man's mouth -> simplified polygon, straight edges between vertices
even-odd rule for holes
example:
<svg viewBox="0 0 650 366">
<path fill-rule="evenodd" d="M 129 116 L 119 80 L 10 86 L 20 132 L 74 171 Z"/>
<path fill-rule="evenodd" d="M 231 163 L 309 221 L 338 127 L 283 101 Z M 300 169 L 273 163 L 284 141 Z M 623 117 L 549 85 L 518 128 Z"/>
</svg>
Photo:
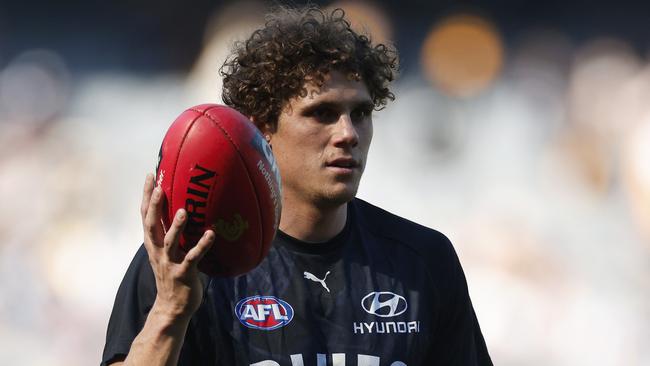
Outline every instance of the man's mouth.
<svg viewBox="0 0 650 366">
<path fill-rule="evenodd" d="M 352 158 L 337 158 L 326 163 L 326 167 L 335 169 L 339 171 L 344 173 L 348 173 L 360 167 L 360 162 Z"/>
</svg>

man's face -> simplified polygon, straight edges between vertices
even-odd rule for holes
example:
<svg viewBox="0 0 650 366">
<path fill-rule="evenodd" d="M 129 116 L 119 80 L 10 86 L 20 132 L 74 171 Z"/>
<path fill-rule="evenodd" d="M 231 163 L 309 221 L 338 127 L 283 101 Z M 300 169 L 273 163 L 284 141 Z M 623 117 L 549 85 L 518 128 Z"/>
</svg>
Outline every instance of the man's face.
<svg viewBox="0 0 650 366">
<path fill-rule="evenodd" d="M 271 145 L 280 169 L 284 197 L 291 202 L 314 204 L 319 207 L 332 207 L 340 205 L 350 200 L 355 196 L 365 165 L 367 155 L 372 136 L 372 118 L 373 104 L 365 84 L 360 81 L 348 80 L 341 72 L 331 72 L 321 88 L 309 83 L 306 86 L 308 95 L 291 99 L 280 114 L 276 130 L 271 135 Z"/>
</svg>

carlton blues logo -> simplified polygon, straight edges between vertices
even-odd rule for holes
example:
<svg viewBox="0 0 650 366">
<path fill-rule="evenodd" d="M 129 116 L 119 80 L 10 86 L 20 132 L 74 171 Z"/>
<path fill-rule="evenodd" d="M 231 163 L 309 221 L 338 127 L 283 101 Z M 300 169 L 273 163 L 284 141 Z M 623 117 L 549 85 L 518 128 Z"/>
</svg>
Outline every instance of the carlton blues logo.
<svg viewBox="0 0 650 366">
<path fill-rule="evenodd" d="M 251 296 L 239 301 L 235 307 L 235 314 L 242 324 L 250 328 L 262 330 L 273 330 L 284 326 L 290 323 L 293 318 L 294 312 L 290 304 L 274 296 Z"/>
</svg>

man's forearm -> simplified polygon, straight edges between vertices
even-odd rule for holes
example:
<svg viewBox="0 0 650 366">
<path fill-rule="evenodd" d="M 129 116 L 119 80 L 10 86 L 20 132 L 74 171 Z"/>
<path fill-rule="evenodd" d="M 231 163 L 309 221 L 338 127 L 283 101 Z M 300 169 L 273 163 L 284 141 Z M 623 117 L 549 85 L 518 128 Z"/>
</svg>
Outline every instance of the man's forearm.
<svg viewBox="0 0 650 366">
<path fill-rule="evenodd" d="M 124 365 L 146 365 L 148 366 L 177 365 L 180 352 L 190 319 L 186 317 L 179 317 L 171 315 L 167 312 L 158 309 L 155 303 L 154 303 L 142 330 L 134 340 L 131 347 L 128 355 L 124 362 Z"/>
</svg>

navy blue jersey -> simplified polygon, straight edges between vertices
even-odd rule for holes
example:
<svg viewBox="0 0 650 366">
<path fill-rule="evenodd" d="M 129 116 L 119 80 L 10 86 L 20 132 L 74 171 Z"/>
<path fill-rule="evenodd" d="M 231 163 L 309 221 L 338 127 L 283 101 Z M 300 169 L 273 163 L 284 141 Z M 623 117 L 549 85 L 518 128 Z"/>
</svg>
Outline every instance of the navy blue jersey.
<svg viewBox="0 0 650 366">
<path fill-rule="evenodd" d="M 190 322 L 180 356 L 179 365 L 260 366 L 346 366 L 492 365 L 469 297 L 465 277 L 450 241 L 440 233 L 391 214 L 356 198 L 348 206 L 348 218 L 344 231 L 326 243 L 305 243 L 279 232 L 266 259 L 250 273 L 234 278 L 204 278 L 206 286 L 204 301 Z M 143 325 L 156 293 L 155 282 L 145 249 L 141 247 L 128 270 L 119 290 L 109 324 L 102 364 L 124 357 Z"/>
</svg>

